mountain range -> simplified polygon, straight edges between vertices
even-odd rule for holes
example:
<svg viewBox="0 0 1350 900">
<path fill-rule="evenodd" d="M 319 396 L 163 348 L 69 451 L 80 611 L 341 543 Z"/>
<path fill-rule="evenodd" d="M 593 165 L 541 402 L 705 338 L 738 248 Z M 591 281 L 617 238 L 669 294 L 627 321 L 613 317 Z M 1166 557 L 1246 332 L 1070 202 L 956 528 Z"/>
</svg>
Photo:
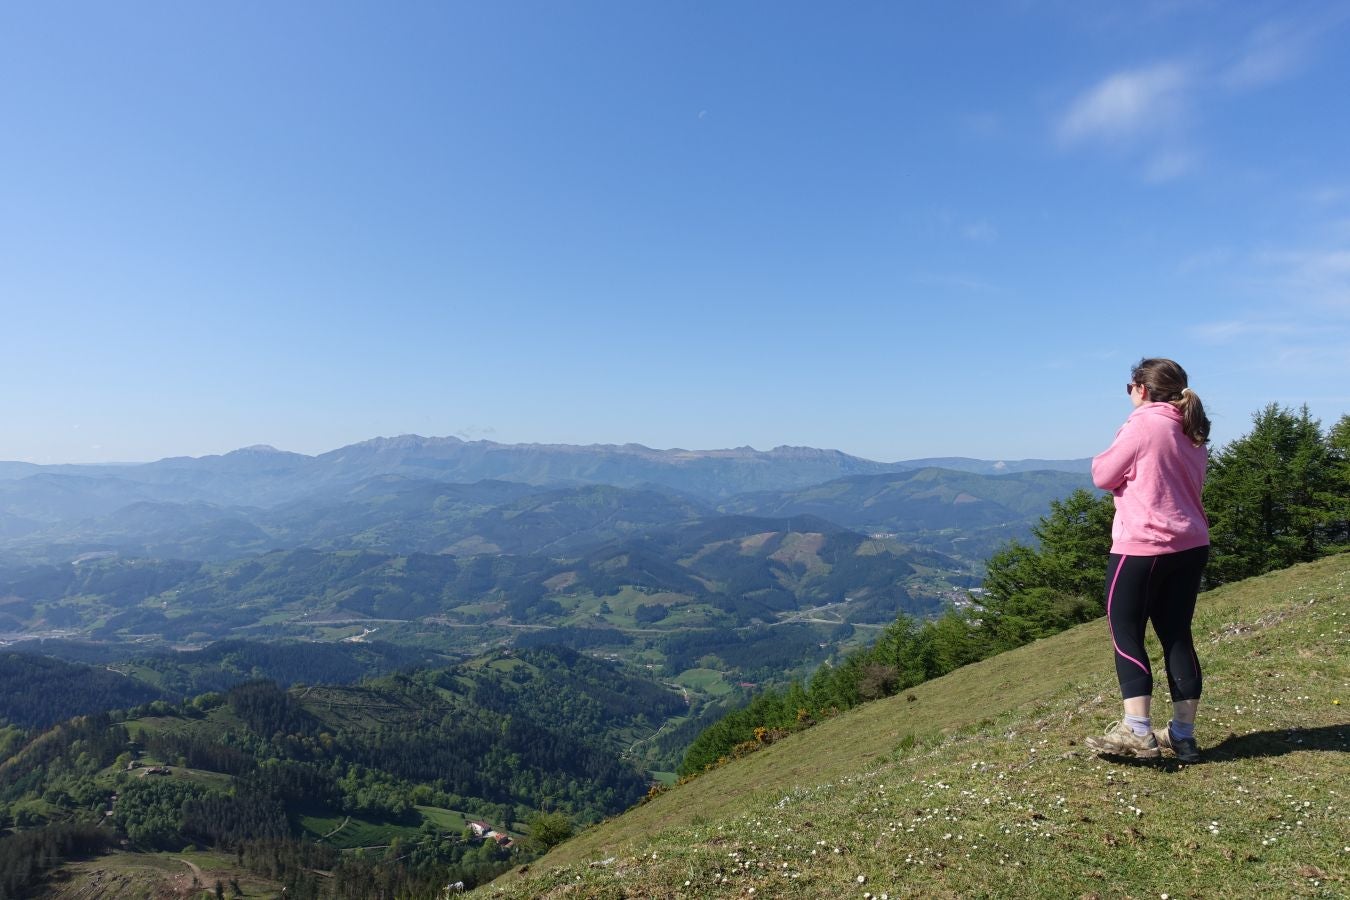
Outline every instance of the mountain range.
<svg viewBox="0 0 1350 900">
<path fill-rule="evenodd" d="M 0 550 L 57 560 L 98 552 L 220 561 L 242 555 L 289 548 L 368 549 L 399 553 L 571 553 L 585 546 L 656 527 L 727 513 L 772 516 L 808 512 L 850 527 L 909 534 L 1021 522 L 1052 499 L 1086 483 L 1086 460 L 991 462 L 957 458 L 880 464 L 832 450 L 785 447 L 763 452 L 747 448 L 708 451 L 654 450 L 638 445 L 515 445 L 407 436 L 366 441 L 313 457 L 260 446 L 202 458 L 171 458 L 139 465 L 50 466 L 0 462 Z"/>
<path fill-rule="evenodd" d="M 0 462 L 0 505 L 25 506 L 25 491 L 9 483 L 45 476 L 88 479 L 77 489 L 122 505 L 139 500 L 202 501 L 225 505 L 271 506 L 315 493 L 325 487 L 354 484 L 379 475 L 400 475 L 420 479 L 464 483 L 496 479 L 535 485 L 604 484 L 625 487 L 659 485 L 712 501 L 748 491 L 793 489 L 852 475 L 866 475 L 933 467 L 993 475 L 1035 470 L 1057 470 L 1086 474 L 1089 460 L 986 461 L 963 458 L 922 459 L 883 464 L 834 450 L 783 446 L 764 452 L 748 447 L 714 450 L 654 449 L 636 444 L 610 445 L 513 444 L 412 435 L 375 438 L 310 457 L 260 444 L 219 455 L 167 458 L 143 464 L 81 465 L 38 465 L 21 462 Z"/>
</svg>

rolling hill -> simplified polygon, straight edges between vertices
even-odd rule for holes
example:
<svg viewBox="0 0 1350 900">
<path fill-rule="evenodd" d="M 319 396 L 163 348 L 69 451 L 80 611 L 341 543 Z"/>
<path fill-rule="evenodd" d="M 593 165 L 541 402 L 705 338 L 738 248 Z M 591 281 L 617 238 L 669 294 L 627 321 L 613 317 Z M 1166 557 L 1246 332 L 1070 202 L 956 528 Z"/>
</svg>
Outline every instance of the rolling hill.
<svg viewBox="0 0 1350 900">
<path fill-rule="evenodd" d="M 976 565 L 1008 538 L 1022 538 L 1052 501 L 1086 485 L 1083 475 L 1040 470 L 999 476 L 926 468 L 880 475 L 852 476 L 797 490 L 741 494 L 723 501 L 717 511 L 702 501 L 663 487 L 624 488 L 601 484 L 548 488 L 500 480 L 460 484 L 395 475 L 380 475 L 352 485 L 332 486 L 272 508 L 215 505 L 204 501 L 172 502 L 141 497 L 142 491 L 96 498 L 99 514 L 75 520 L 51 521 L 0 539 L 5 555 L 35 562 L 61 563 L 97 555 L 224 562 L 244 556 L 289 549 L 364 550 L 397 554 L 427 553 L 466 556 L 489 554 L 573 556 L 610 541 L 727 514 L 775 518 L 810 515 L 862 532 L 889 534 Z M 62 494 L 65 509 L 74 509 L 76 495 Z M 42 476 L 66 489 L 72 487 L 56 476 Z M 26 515 L 38 513 L 30 504 L 17 507 Z"/>
<path fill-rule="evenodd" d="M 285 692 L 269 681 L 249 682 L 178 705 L 155 701 L 136 706 L 122 719 L 88 714 L 42 730 L 0 729 L 0 814 L 19 829 L 0 833 L 0 892 L 12 897 L 10 884 L 28 885 L 52 858 L 22 860 L 24 841 L 79 828 L 88 848 L 110 844 L 114 826 L 147 865 L 193 843 L 236 852 L 238 866 L 288 885 L 291 895 L 312 896 L 327 879 L 371 879 L 370 894 L 359 889 L 341 896 L 405 895 L 412 883 L 421 897 L 447 880 L 499 872 L 531 811 L 562 806 L 581 820 L 592 821 L 630 806 L 648 791 L 649 777 L 627 757 L 629 748 L 667 721 L 687 714 L 687 705 L 680 693 L 632 671 L 553 647 L 492 654 L 458 666 L 369 680 L 359 685 L 311 685 Z M 499 829 L 503 844 L 468 834 L 470 821 L 487 819 Z M 117 876 L 130 897 L 144 879 Z M 406 854 L 381 852 L 405 845 L 418 857 L 405 865 Z M 119 872 L 131 864 L 121 859 L 110 866 Z"/>
<path fill-rule="evenodd" d="M 777 613 L 848 602 L 857 615 L 919 609 L 905 587 L 919 570 L 960 571 L 960 564 L 936 554 L 861 535 L 819 518 L 772 519 L 733 516 L 697 520 L 603 543 L 573 558 L 491 553 L 465 557 L 425 554 L 403 556 L 359 550 L 327 552 L 309 549 L 278 551 L 216 565 L 189 561 L 95 558 L 75 564 L 26 564 L 0 569 L 0 607 L 13 623 L 31 627 L 87 628 L 97 623 L 97 634 L 160 634 L 171 640 L 225 637 L 221 628 L 251 627 L 279 614 L 292 623 L 327 618 L 406 620 L 449 615 L 468 623 L 494 621 L 537 625 L 571 620 L 584 598 L 618 596 L 628 588 L 651 596 L 671 610 L 692 604 L 709 608 L 710 624 L 749 624 L 756 616 L 769 623 Z M 547 501 L 520 508 L 516 517 L 538 519 L 533 533 L 555 534 Z M 623 617 L 601 618 L 597 625 L 622 625 Z M 596 516 L 612 518 L 612 509 L 599 505 Z M 610 489 L 586 488 L 585 492 L 607 494 Z"/>
<path fill-rule="evenodd" d="M 976 563 L 985 559 L 997 547 L 1011 538 L 1026 539 L 1032 523 L 1047 510 L 1051 501 L 1062 498 L 1080 488 L 1093 489 L 1087 474 L 1048 470 L 1023 471 L 999 475 L 924 466 L 897 473 L 852 476 L 794 490 L 745 493 L 721 502 L 718 507 L 723 513 L 774 516 L 813 515 L 865 533 L 883 533 Z"/>
</svg>

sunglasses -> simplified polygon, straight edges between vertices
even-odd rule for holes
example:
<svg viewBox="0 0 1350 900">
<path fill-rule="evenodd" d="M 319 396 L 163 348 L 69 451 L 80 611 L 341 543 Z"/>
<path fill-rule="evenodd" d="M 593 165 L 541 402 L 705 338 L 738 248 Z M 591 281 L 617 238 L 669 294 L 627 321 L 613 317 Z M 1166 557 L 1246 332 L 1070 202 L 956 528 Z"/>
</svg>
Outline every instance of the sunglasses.
<svg viewBox="0 0 1350 900">
<path fill-rule="evenodd" d="M 1137 383 L 1131 382 L 1126 384 L 1126 391 L 1127 395 L 1132 394 L 1134 389 L 1137 385 Z"/>
</svg>

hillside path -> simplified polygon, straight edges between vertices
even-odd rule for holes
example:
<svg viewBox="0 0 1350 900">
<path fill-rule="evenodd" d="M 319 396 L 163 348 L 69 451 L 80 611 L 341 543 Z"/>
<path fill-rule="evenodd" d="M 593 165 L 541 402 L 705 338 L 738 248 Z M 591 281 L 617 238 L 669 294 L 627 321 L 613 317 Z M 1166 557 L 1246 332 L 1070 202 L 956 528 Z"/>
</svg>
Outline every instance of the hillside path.
<svg viewBox="0 0 1350 900">
<path fill-rule="evenodd" d="M 321 837 L 321 839 L 326 839 L 336 834 L 344 828 L 350 821 L 350 815 L 347 815 L 339 825 L 326 834 Z"/>
<path fill-rule="evenodd" d="M 188 866 L 192 873 L 201 883 L 205 884 L 203 872 L 199 866 L 190 860 L 183 857 L 172 857 L 175 859 L 183 863 Z"/>
</svg>

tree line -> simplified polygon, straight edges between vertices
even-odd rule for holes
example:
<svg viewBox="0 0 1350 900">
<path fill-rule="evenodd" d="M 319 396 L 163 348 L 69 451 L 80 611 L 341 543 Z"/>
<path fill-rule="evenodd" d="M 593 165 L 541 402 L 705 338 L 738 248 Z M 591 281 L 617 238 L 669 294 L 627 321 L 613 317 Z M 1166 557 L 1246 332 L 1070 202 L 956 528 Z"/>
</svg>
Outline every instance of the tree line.
<svg viewBox="0 0 1350 900">
<path fill-rule="evenodd" d="M 5 687 L 0 693 L 0 722 L 26 729 L 47 727 L 74 717 L 108 709 L 125 708 L 161 698 L 164 694 L 145 683 L 104 668 L 66 662 L 27 652 L 0 652 L 0 684 Z"/>
<path fill-rule="evenodd" d="M 113 843 L 114 834 L 91 824 L 60 824 L 39 829 L 0 836 L 0 900 L 25 897 L 47 872 L 66 859 L 96 854 Z"/>
</svg>

